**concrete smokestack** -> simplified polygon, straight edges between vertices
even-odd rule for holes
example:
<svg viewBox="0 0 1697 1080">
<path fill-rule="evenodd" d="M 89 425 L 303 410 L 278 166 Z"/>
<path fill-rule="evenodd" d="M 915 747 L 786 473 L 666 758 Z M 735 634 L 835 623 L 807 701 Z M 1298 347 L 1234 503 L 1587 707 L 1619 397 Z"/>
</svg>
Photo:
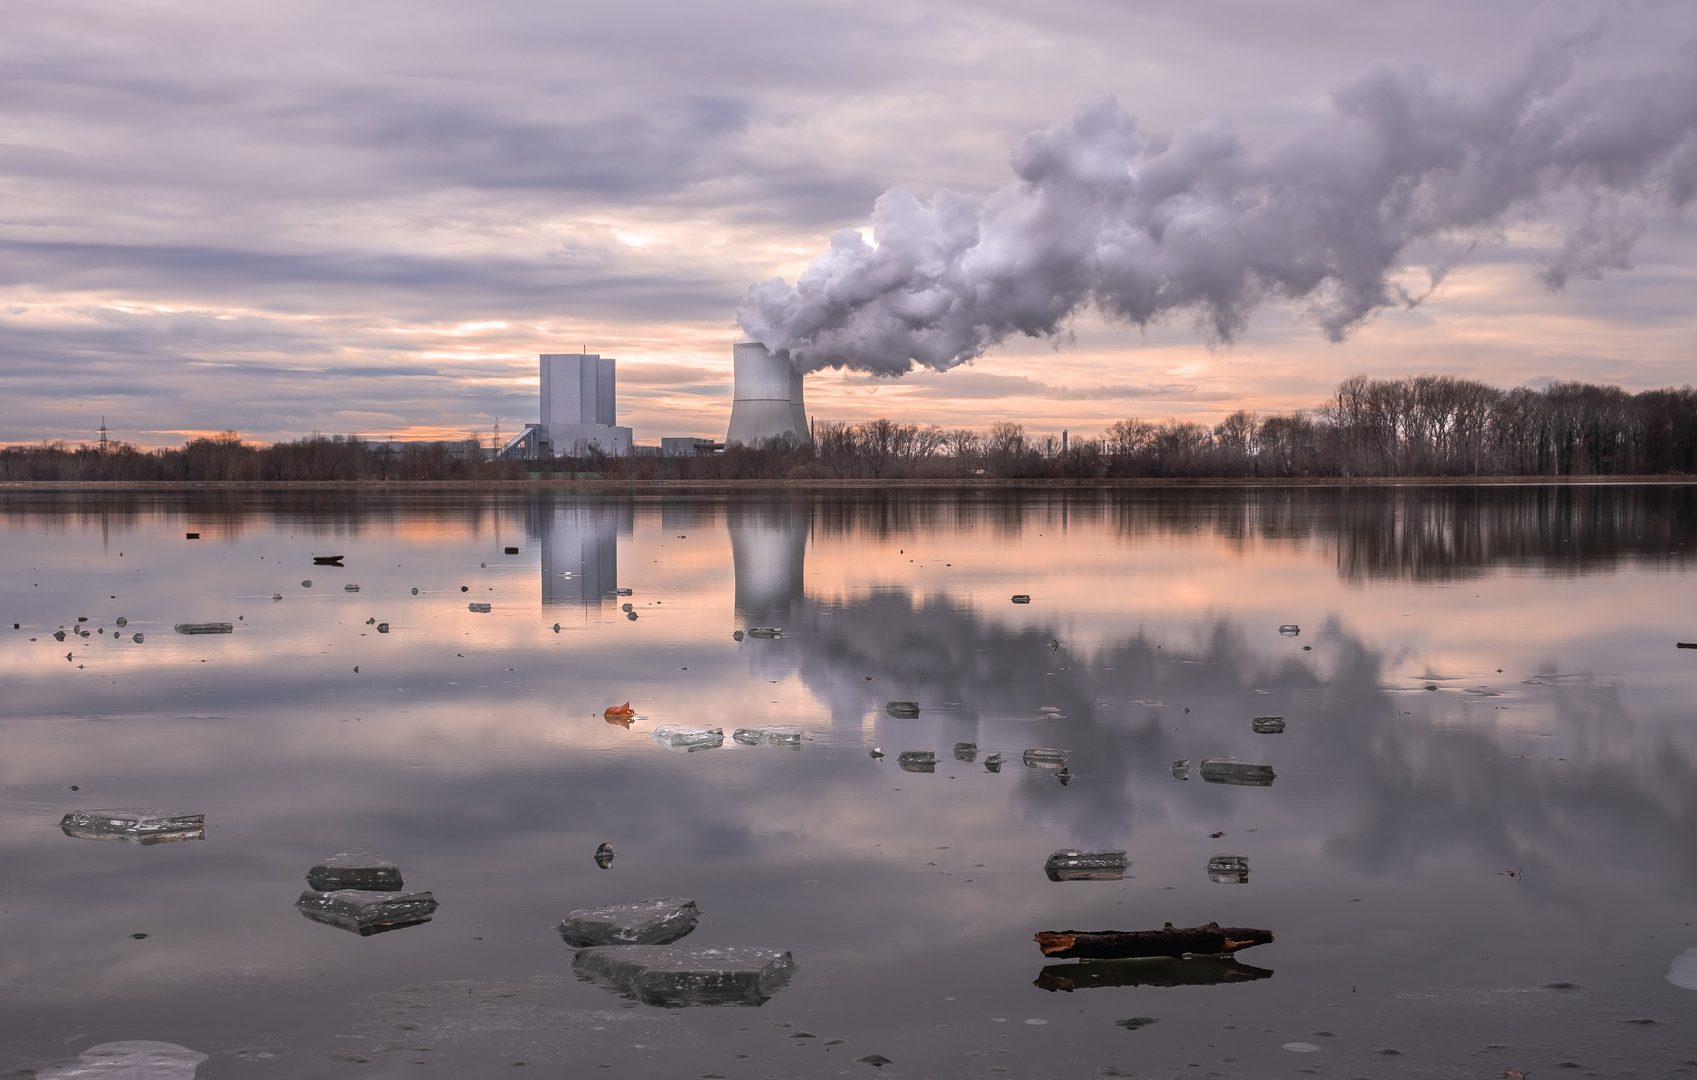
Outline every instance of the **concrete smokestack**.
<svg viewBox="0 0 1697 1080">
<path fill-rule="evenodd" d="M 733 409 L 725 442 L 755 445 L 766 439 L 790 436 L 800 443 L 810 441 L 803 397 L 802 375 L 793 367 L 786 354 L 773 354 L 760 342 L 744 341 L 733 346 L 734 378 Z"/>
</svg>

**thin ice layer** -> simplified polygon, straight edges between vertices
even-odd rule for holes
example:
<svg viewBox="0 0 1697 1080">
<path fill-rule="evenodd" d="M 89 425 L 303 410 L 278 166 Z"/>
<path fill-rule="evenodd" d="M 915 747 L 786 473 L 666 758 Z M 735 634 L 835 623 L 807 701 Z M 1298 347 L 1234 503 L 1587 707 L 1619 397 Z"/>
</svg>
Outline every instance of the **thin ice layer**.
<svg viewBox="0 0 1697 1080">
<path fill-rule="evenodd" d="M 62 831 L 68 836 L 114 842 L 147 845 L 205 839 L 204 815 L 164 809 L 113 808 L 67 813 L 61 821 Z"/>
<path fill-rule="evenodd" d="M 431 892 L 376 892 L 360 890 L 343 890 L 319 892 L 309 890 L 302 893 L 295 905 L 306 918 L 365 936 L 369 936 L 430 921 L 438 905 Z"/>
<path fill-rule="evenodd" d="M 721 746 L 724 740 L 722 728 L 699 728 L 667 725 L 656 728 L 651 735 L 655 740 L 668 748 L 685 752 L 694 752 Z"/>
<path fill-rule="evenodd" d="M 313 891 L 326 892 L 347 889 L 393 892 L 404 888 L 404 881 L 398 865 L 380 855 L 359 848 L 330 856 L 311 868 L 306 880 Z"/>
</svg>

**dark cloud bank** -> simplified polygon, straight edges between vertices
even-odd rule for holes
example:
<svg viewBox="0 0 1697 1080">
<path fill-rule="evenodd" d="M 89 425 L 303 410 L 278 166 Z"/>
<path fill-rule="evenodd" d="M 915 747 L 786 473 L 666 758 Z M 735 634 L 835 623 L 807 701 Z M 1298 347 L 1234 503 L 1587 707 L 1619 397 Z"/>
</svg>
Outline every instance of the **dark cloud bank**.
<svg viewBox="0 0 1697 1080">
<path fill-rule="evenodd" d="M 1650 211 L 1685 208 L 1697 193 L 1697 48 L 1661 70 L 1588 82 L 1579 76 L 1583 39 L 1540 47 L 1517 71 L 1477 88 L 1456 88 L 1417 66 L 1381 64 L 1332 96 L 1333 115 L 1270 153 L 1257 153 L 1222 119 L 1183 128 L 1168 141 L 1150 140 L 1111 97 L 1083 105 L 1069 122 L 1026 135 L 1011 155 L 1017 181 L 984 198 L 940 190 L 928 204 L 903 189 L 887 190 L 873 206 L 871 244 L 857 230 L 842 230 L 793 286 L 777 278 L 752 286 L 737 315 L 745 332 L 775 349 L 787 350 L 804 371 L 835 365 L 897 375 L 917 364 L 944 371 L 1017 334 L 1043 338 L 1063 331 L 1069 318 L 1092 305 L 1112 319 L 1142 326 L 1179 312 L 1193 313 L 1207 338 L 1228 343 L 1243 332 L 1257 306 L 1278 298 L 1302 305 L 1334 343 L 1382 308 L 1421 301 L 1392 279 L 1412 245 L 1433 244 L 1430 277 L 1434 288 L 1469 244 L 1494 236 L 1545 201 L 1574 197 L 1584 208 L 1540 273 L 1548 288 L 1625 267 Z"/>
</svg>

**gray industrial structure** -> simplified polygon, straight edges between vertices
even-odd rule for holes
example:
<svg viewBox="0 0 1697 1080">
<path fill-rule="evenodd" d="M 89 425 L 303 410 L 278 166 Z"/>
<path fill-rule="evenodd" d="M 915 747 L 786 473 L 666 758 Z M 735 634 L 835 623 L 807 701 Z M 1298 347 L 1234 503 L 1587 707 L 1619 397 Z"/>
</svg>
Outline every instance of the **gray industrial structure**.
<svg viewBox="0 0 1697 1080">
<path fill-rule="evenodd" d="M 798 442 L 808 442 L 810 437 L 803 398 L 803 379 L 785 353 L 773 354 L 760 342 L 742 341 L 733 346 L 734 382 L 733 407 L 725 443 L 755 445 L 767 439 L 791 437 Z"/>
<path fill-rule="evenodd" d="M 525 458 L 580 457 L 595 451 L 621 457 L 632 453 L 632 428 L 616 425 L 616 359 L 583 353 L 540 355 L 540 423 L 530 424 L 498 451 L 496 457 L 507 457 L 520 450 Z"/>
</svg>

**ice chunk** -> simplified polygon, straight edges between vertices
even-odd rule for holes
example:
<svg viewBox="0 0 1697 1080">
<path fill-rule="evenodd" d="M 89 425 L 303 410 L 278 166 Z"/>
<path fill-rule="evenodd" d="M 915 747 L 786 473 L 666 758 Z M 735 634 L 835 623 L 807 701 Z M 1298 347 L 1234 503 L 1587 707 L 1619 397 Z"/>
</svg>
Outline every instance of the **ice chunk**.
<svg viewBox="0 0 1697 1080">
<path fill-rule="evenodd" d="M 1247 856 L 1229 855 L 1214 855 L 1207 864 L 1207 873 L 1210 880 L 1216 883 L 1229 884 L 1247 884 L 1249 879 L 1249 869 Z"/>
<path fill-rule="evenodd" d="M 917 702 L 909 701 L 889 701 L 886 707 L 886 712 L 894 718 L 907 719 L 916 719 L 920 714 L 920 707 Z"/>
<path fill-rule="evenodd" d="M 127 617 L 120 616 L 115 620 L 115 625 L 121 628 L 126 626 L 128 622 Z"/>
<path fill-rule="evenodd" d="M 665 945 L 683 938 L 696 928 L 700 914 L 693 899 L 653 898 L 631 903 L 572 911 L 556 928 L 566 943 L 576 948 L 615 945 Z"/>
<path fill-rule="evenodd" d="M 696 1006 L 760 1006 L 787 983 L 796 966 L 790 952 L 759 948 L 655 945 L 616 945 L 585 948 L 578 952 L 571 966 L 580 979 L 594 983 L 613 993 L 654 1006 L 673 1008 Z"/>
<path fill-rule="evenodd" d="M 214 622 L 210 623 L 185 623 L 177 624 L 173 627 L 177 633 L 185 635 L 226 634 L 233 633 L 233 624 L 226 622 Z"/>
<path fill-rule="evenodd" d="M 1263 716 L 1252 719 L 1252 730 L 1257 733 L 1268 734 L 1275 734 L 1284 733 L 1286 726 L 1284 718 L 1279 716 Z"/>
<path fill-rule="evenodd" d="M 704 728 L 666 725 L 656 728 L 651 735 L 655 740 L 671 749 L 687 752 L 694 752 L 721 746 L 723 742 L 723 728 Z"/>
<path fill-rule="evenodd" d="M 468 604 L 468 611 L 475 613 L 490 613 L 492 609 L 491 603 L 485 602 L 474 602 Z"/>
<path fill-rule="evenodd" d="M 1029 604 L 1032 598 L 1027 594 L 1016 594 L 1011 597 L 1011 602 L 1015 604 Z"/>
<path fill-rule="evenodd" d="M 953 749 L 953 753 L 956 760 L 971 763 L 976 760 L 977 750 L 976 744 L 971 742 L 958 742 Z"/>
<path fill-rule="evenodd" d="M 633 595 L 633 590 L 629 588 L 616 588 L 615 593 L 619 596 L 628 596 Z"/>
<path fill-rule="evenodd" d="M 1200 771 L 1203 779 L 1208 782 L 1247 786 L 1270 786 L 1276 776 L 1271 767 L 1264 764 L 1254 764 L 1208 759 L 1201 762 Z"/>
<path fill-rule="evenodd" d="M 306 918 L 365 936 L 369 936 L 430 921 L 438 905 L 431 892 L 388 892 L 345 889 L 333 891 L 304 891 L 294 905 Z"/>
<path fill-rule="evenodd" d="M 327 857 L 309 870 L 306 879 L 313 891 L 328 892 L 347 889 L 392 892 L 401 890 L 405 885 L 398 865 L 378 854 L 360 849 L 353 849 Z"/>
<path fill-rule="evenodd" d="M 381 622 L 376 625 L 376 629 L 378 633 L 385 634 L 389 633 L 391 628 L 389 622 Z"/>
<path fill-rule="evenodd" d="M 936 759 L 934 751 L 904 751 L 899 755 L 898 762 L 901 769 L 908 772 L 923 773 L 935 773 Z"/>
<path fill-rule="evenodd" d="M 347 584 L 343 586 L 346 592 L 354 593 L 360 591 L 360 586 L 357 584 Z"/>
<path fill-rule="evenodd" d="M 803 729 L 797 727 L 772 725 L 736 729 L 732 736 L 733 740 L 744 745 L 767 745 L 799 750 L 805 735 Z"/>
<path fill-rule="evenodd" d="M 1023 757 L 1024 764 L 1029 767 L 1058 769 L 1064 767 L 1066 763 L 1065 751 L 1052 748 L 1032 748 L 1025 751 Z"/>
<path fill-rule="evenodd" d="M 143 632 L 137 632 L 132 635 L 132 639 L 134 643 L 143 643 L 145 639 Z"/>
<path fill-rule="evenodd" d="M 75 1060 L 51 1065 L 38 1071 L 29 1070 L 28 1074 L 40 1080 L 193 1080 L 199 1064 L 208 1060 L 208 1056 L 177 1044 L 147 1040 L 128 1040 L 98 1044 L 82 1051 Z"/>
<path fill-rule="evenodd" d="M 204 815 L 164 809 L 115 808 L 66 813 L 60 824 L 64 835 L 81 838 L 146 845 L 205 839 Z"/>
<path fill-rule="evenodd" d="M 750 627 L 747 631 L 747 636 L 755 638 L 765 638 L 769 639 L 781 637 L 783 632 L 781 627 Z"/>
<path fill-rule="evenodd" d="M 1697 990 L 1697 948 L 1692 948 L 1673 958 L 1666 978 L 1668 982 L 1685 989 Z"/>
<path fill-rule="evenodd" d="M 1171 769 L 1173 777 L 1182 780 L 1188 780 L 1190 767 L 1190 759 L 1180 759 L 1173 762 Z"/>
<path fill-rule="evenodd" d="M 1050 881 L 1091 880 L 1122 880 L 1129 863 L 1124 850 L 1104 851 L 1086 851 L 1071 849 L 1061 849 L 1050 855 L 1045 864 L 1045 871 Z"/>
<path fill-rule="evenodd" d="M 345 556 L 341 555 L 330 555 L 326 556 L 313 556 L 312 561 L 314 565 L 336 566 L 340 567 Z"/>
<path fill-rule="evenodd" d="M 1300 627 L 1296 624 L 1284 624 L 1279 627 L 1279 633 L 1284 636 L 1291 637 L 1300 635 Z"/>
<path fill-rule="evenodd" d="M 745 636 L 745 632 L 739 629 L 739 630 L 734 631 L 732 636 L 735 641 L 740 642 L 744 640 Z"/>
<path fill-rule="evenodd" d="M 986 756 L 983 762 L 986 771 L 992 773 L 999 773 L 1004 760 L 1000 753 L 993 753 Z"/>
</svg>

